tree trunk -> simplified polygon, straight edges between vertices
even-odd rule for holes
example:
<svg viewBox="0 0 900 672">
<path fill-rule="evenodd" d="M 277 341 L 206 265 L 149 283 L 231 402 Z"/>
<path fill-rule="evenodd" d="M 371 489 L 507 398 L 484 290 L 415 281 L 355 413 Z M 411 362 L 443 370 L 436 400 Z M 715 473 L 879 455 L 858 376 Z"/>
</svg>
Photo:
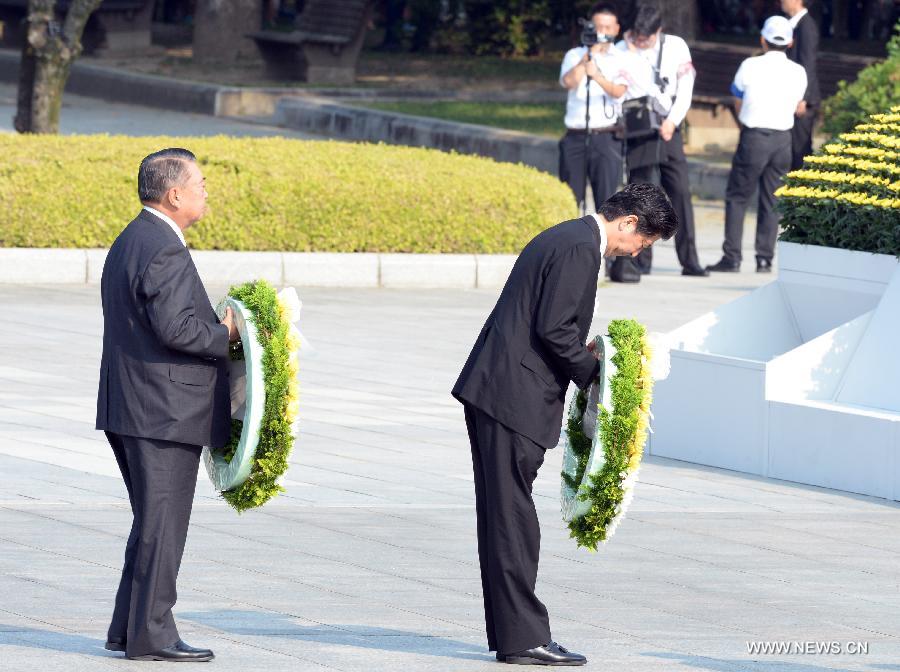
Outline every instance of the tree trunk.
<svg viewBox="0 0 900 672">
<path fill-rule="evenodd" d="M 14 122 L 15 129 L 21 133 L 57 133 L 63 92 L 72 64 L 81 52 L 81 39 L 87 19 L 103 0 L 73 0 L 62 25 L 56 19 L 54 10 L 55 0 L 29 0 L 27 36 L 22 51 L 16 116 Z"/>
<path fill-rule="evenodd" d="M 699 17 L 698 0 L 663 0 L 660 4 L 662 19 L 662 28 L 664 32 L 681 37 L 687 41 L 695 39 L 698 33 Z"/>
<path fill-rule="evenodd" d="M 254 32 L 261 28 L 263 16 L 263 0 L 198 0 L 195 13 L 193 43 L 193 56 L 195 61 L 202 63 L 213 63 L 230 64 L 239 60 L 259 58 L 259 53 L 253 41 L 245 36 L 247 32 Z"/>
</svg>

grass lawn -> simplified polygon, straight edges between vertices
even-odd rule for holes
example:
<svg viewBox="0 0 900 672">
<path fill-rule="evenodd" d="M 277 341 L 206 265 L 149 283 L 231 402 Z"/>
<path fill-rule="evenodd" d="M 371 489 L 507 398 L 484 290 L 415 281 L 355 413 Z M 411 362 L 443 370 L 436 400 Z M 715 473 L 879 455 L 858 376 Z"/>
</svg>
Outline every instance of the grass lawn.
<svg viewBox="0 0 900 672">
<path fill-rule="evenodd" d="M 540 56 L 515 58 L 444 54 L 394 53 L 365 50 L 361 53 L 358 63 L 358 75 L 363 78 L 382 78 L 388 80 L 402 80 L 410 78 L 423 78 L 448 79 L 476 86 L 480 85 L 501 86 L 524 84 L 534 84 L 551 88 L 557 84 L 563 52 L 549 52 Z"/>
<path fill-rule="evenodd" d="M 545 103 L 536 104 L 450 101 L 446 102 L 383 102 L 365 103 L 366 107 L 420 116 L 432 117 L 446 120 L 483 125 L 547 136 L 560 137 L 565 131 L 563 120 L 565 104 Z"/>
</svg>

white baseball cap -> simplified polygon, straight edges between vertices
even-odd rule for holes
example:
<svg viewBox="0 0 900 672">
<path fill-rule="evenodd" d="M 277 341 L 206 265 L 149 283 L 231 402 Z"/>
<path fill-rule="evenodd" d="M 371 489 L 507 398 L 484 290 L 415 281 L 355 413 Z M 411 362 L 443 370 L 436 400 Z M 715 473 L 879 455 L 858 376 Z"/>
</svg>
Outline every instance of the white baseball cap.
<svg viewBox="0 0 900 672">
<path fill-rule="evenodd" d="M 768 42 L 775 45 L 784 46 L 790 44 L 793 39 L 793 30 L 788 19 L 781 16 L 771 16 L 765 22 L 762 28 L 761 33 L 762 37 Z"/>
</svg>

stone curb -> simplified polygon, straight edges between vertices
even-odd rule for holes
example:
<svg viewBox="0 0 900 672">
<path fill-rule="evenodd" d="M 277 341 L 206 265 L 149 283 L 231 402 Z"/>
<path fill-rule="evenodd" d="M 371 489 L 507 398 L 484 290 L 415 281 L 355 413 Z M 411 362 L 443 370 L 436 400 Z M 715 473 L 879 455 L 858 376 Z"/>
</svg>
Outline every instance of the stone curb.
<svg viewBox="0 0 900 672">
<path fill-rule="evenodd" d="M 230 89 L 200 82 L 185 81 L 159 76 L 129 72 L 77 61 L 72 67 L 65 91 L 79 95 L 141 106 L 212 115 L 217 114 L 217 104 L 220 91 Z M 16 50 L 0 50 L 0 81 L 17 84 L 20 55 Z"/>
<path fill-rule="evenodd" d="M 279 126 L 347 141 L 378 142 L 401 145 L 423 147 L 488 157 L 501 162 L 522 163 L 553 175 L 558 173 L 558 140 L 520 132 L 340 104 L 331 99 L 308 97 L 285 97 L 275 103 L 274 121 Z M 699 198 L 720 200 L 724 198 L 730 167 L 688 160 L 691 194 Z"/>
<path fill-rule="evenodd" d="M 558 139 L 542 137 L 514 131 L 339 104 L 328 99 L 312 98 L 283 98 L 276 103 L 274 119 L 277 125 L 293 129 L 344 140 L 375 142 L 424 147 L 489 157 L 501 162 L 522 163 L 555 175 L 558 169 Z"/>
<path fill-rule="evenodd" d="M 191 253 L 203 281 L 209 286 L 223 286 L 256 279 L 264 279 L 277 286 L 353 288 L 409 288 L 494 289 L 502 287 L 517 255 L 358 253 L 241 252 L 195 250 Z M 102 249 L 2 248 L 0 252 L 0 284 L 99 284 L 107 251 Z"/>
</svg>

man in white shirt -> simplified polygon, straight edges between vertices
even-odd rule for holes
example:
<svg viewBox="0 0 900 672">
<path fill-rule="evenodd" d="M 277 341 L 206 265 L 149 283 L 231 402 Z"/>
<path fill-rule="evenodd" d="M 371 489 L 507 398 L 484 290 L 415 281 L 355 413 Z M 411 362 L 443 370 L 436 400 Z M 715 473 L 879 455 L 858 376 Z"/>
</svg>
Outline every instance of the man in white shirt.
<svg viewBox="0 0 900 672">
<path fill-rule="evenodd" d="M 567 131 L 559 143 L 560 157 L 559 167 L 561 180 L 568 183 L 585 216 L 586 174 L 589 178 L 595 206 L 601 204 L 616 191 L 622 174 L 622 142 L 616 136 L 620 111 L 620 102 L 627 89 L 623 59 L 613 45 L 620 28 L 615 11 L 611 5 L 600 3 L 591 8 L 591 21 L 596 32 L 597 43 L 587 46 L 583 45 L 569 50 L 563 60 L 560 73 L 560 83 L 568 92 L 565 120 Z"/>
<path fill-rule="evenodd" d="M 627 142 L 628 182 L 658 182 L 668 195 L 678 216 L 679 228 L 675 235 L 675 245 L 683 276 L 707 277 L 708 273 L 700 264 L 696 248 L 693 210 L 691 200 L 687 161 L 684 152 L 682 135 L 679 129 L 691 105 L 695 74 L 688 45 L 682 38 L 661 32 L 662 20 L 658 6 L 643 5 L 638 8 L 632 29 L 626 32 L 625 39 L 617 44 L 616 48 L 632 57 L 625 65 L 630 76 L 626 100 L 648 95 L 656 99 L 665 116 L 657 135 Z M 633 260 L 625 258 L 617 259 L 611 271 L 610 280 L 624 282 L 639 282 L 641 273 L 649 273 L 652 263 L 652 252 L 648 249 Z"/>
<path fill-rule="evenodd" d="M 731 87 L 739 112 L 741 132 L 738 148 L 734 156 L 726 192 L 725 236 L 722 259 L 708 269 L 719 272 L 737 272 L 740 268 L 743 225 L 747 202 L 758 186 L 757 228 L 755 244 L 757 272 L 771 272 L 779 221 L 775 206 L 775 191 L 790 168 L 792 155 L 791 130 L 795 122 L 795 114 L 802 108 L 807 85 L 807 75 L 802 66 L 789 60 L 785 53 L 793 38 L 793 30 L 788 20 L 780 15 L 767 18 L 763 27 L 760 40 L 764 51 L 763 55 L 746 59 L 739 67 Z"/>
</svg>

